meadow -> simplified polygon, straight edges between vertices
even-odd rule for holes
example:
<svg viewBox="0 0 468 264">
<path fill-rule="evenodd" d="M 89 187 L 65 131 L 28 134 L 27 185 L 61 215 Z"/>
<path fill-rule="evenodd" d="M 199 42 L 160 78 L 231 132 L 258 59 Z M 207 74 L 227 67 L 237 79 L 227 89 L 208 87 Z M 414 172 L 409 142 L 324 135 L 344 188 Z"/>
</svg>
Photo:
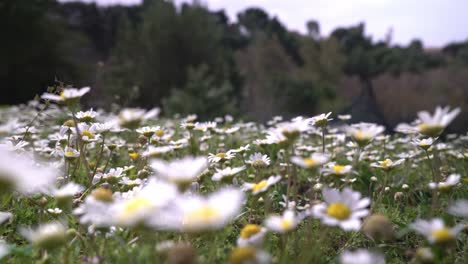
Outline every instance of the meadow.
<svg viewBox="0 0 468 264">
<path fill-rule="evenodd" d="M 311 117 L 298 117 L 288 120 L 278 116 L 264 124 L 237 120 L 228 115 L 209 120 L 198 120 L 197 115 L 168 117 L 160 115 L 159 109 L 122 108 L 115 112 L 82 108 L 79 100 L 91 90 L 60 87 L 27 104 L 0 108 L 0 196 L 0 258 L 2 263 L 304 263 L 374 264 L 379 263 L 466 263 L 468 249 L 467 240 L 468 198 L 468 134 L 460 135 L 443 133 L 447 126 L 458 121 L 459 108 L 440 107 L 417 113 L 418 119 L 409 124 L 400 124 L 391 131 L 378 124 L 352 122 L 352 116 L 326 113 Z"/>
</svg>

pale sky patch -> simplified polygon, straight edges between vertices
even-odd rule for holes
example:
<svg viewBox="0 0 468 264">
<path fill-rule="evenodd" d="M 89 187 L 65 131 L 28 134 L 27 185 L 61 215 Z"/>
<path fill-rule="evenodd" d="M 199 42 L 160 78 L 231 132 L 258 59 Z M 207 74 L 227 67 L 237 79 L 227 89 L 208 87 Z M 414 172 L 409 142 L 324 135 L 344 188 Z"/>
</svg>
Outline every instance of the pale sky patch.
<svg viewBox="0 0 468 264">
<path fill-rule="evenodd" d="M 468 39 L 468 19 L 466 15 L 468 8 L 468 0 L 248 0 L 202 0 L 202 2 L 212 10 L 224 9 L 232 21 L 236 21 L 237 13 L 249 7 L 260 7 L 272 16 L 276 16 L 289 29 L 306 33 L 306 22 L 313 19 L 320 23 L 322 35 L 328 35 L 334 29 L 338 27 L 355 25 L 360 22 L 366 22 L 366 34 L 370 35 L 376 40 L 383 39 L 389 30 L 393 28 L 393 43 L 402 44 L 407 44 L 414 39 L 421 39 L 427 47 L 439 47 L 453 41 L 464 41 Z M 121 4 L 137 4 L 142 0 L 83 0 L 87 2 L 97 2 L 104 5 L 120 3 Z M 192 2 L 192 0 L 173 0 L 178 4 L 185 2 Z"/>
</svg>

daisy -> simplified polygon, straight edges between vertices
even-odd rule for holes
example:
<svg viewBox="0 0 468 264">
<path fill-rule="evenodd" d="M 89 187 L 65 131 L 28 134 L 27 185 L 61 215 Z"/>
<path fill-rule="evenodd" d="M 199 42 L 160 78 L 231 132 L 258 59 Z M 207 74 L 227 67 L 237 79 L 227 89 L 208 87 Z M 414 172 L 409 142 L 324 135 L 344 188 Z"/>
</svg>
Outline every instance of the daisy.
<svg viewBox="0 0 468 264">
<path fill-rule="evenodd" d="M 235 149 L 231 149 L 230 152 L 233 153 L 243 153 L 249 150 L 250 149 L 250 145 L 248 144 L 244 146 L 240 146 L 239 148 Z"/>
<path fill-rule="evenodd" d="M 409 226 L 418 233 L 426 237 L 427 240 L 432 244 L 445 244 L 454 241 L 458 233 L 463 230 L 464 226 L 463 224 L 458 225 L 452 228 L 446 227 L 442 219 L 436 218 L 428 221 L 419 219 Z"/>
<path fill-rule="evenodd" d="M 313 153 L 311 156 L 304 158 L 296 156 L 295 157 L 291 157 L 291 162 L 301 167 L 306 169 L 310 169 L 318 167 L 326 163 L 329 159 L 330 158 L 326 155 L 318 153 Z"/>
<path fill-rule="evenodd" d="M 253 224 L 248 224 L 242 228 L 239 238 L 237 240 L 237 246 L 253 246 L 257 247 L 262 245 L 266 234 L 267 229 L 261 226 Z"/>
<path fill-rule="evenodd" d="M 10 250 L 10 246 L 6 244 L 7 243 L 3 240 L 0 240 L 0 259 L 1 259 L 5 256 L 9 254 Z"/>
<path fill-rule="evenodd" d="M 385 171 L 389 171 L 399 165 L 404 162 L 404 159 L 400 159 L 396 161 L 392 161 L 391 159 L 385 159 L 384 161 L 380 161 L 373 163 L 371 163 L 371 167 L 380 168 L 384 170 Z"/>
<path fill-rule="evenodd" d="M 152 157 L 152 158 L 156 157 L 160 157 L 164 154 L 168 153 L 174 150 L 174 147 L 172 146 L 165 146 L 157 147 L 149 146 L 147 150 L 143 154 L 144 157 Z"/>
<path fill-rule="evenodd" d="M 349 115 L 340 115 L 336 116 L 339 117 L 337 118 L 343 121 L 348 120 L 350 120 L 352 116 L 348 114 Z"/>
<path fill-rule="evenodd" d="M 91 195 L 87 196 L 82 204 L 72 212 L 79 217 L 79 222 L 84 225 L 92 225 L 98 228 L 103 227 L 107 227 L 114 224 L 114 219 L 110 209 L 114 201 L 113 195 L 111 191 L 107 189 L 103 188 L 98 188 L 92 192 Z"/>
<path fill-rule="evenodd" d="M 98 115 L 98 113 L 91 108 L 90 110 L 84 112 L 82 111 L 77 112 L 75 116 L 81 122 L 89 123 L 94 121 Z"/>
<path fill-rule="evenodd" d="M 106 173 L 99 173 L 95 175 L 92 182 L 94 183 L 92 184 L 96 184 L 101 181 L 103 182 L 107 182 L 111 184 L 117 183 L 124 175 L 125 177 L 124 169 L 120 167 L 116 167 L 118 168 L 112 168 Z"/>
<path fill-rule="evenodd" d="M 319 115 L 312 117 L 312 121 L 313 125 L 317 126 L 318 127 L 325 127 L 328 123 L 330 121 L 334 119 L 328 117 L 331 115 L 331 112 L 330 112 L 326 114 L 323 113 Z"/>
<path fill-rule="evenodd" d="M 203 131 L 204 132 L 208 130 L 214 130 L 216 128 L 217 124 L 216 122 L 205 122 L 203 123 L 196 123 L 194 129 L 195 130 Z"/>
<path fill-rule="evenodd" d="M 326 165 L 326 166 L 322 171 L 324 175 L 331 175 L 339 177 L 343 177 L 353 172 L 352 167 L 351 165 L 339 165 L 334 162 L 331 162 Z"/>
<path fill-rule="evenodd" d="M 0 224 L 2 224 L 7 221 L 11 219 L 13 216 L 13 214 L 8 212 L 0 212 Z"/>
<path fill-rule="evenodd" d="M 300 117 L 294 119 L 290 122 L 286 122 L 278 123 L 276 126 L 275 131 L 279 132 L 283 135 L 290 140 L 292 140 L 298 137 L 301 133 L 306 131 L 310 129 L 310 125 L 311 121 L 310 119 L 304 119 Z"/>
<path fill-rule="evenodd" d="M 435 137 L 439 136 L 444 130 L 455 118 L 461 111 L 460 108 L 456 108 L 451 111 L 449 106 L 443 108 L 438 106 L 435 111 L 434 115 L 432 117 L 429 112 L 425 111 L 418 112 L 418 119 L 419 123 L 417 127 L 418 132 L 426 136 Z"/>
<path fill-rule="evenodd" d="M 362 147 L 366 145 L 370 142 L 377 136 L 382 133 L 385 129 L 383 126 L 378 125 L 370 123 L 357 123 L 359 124 L 355 124 L 345 127 L 345 131 L 347 135 L 351 137 L 358 145 Z"/>
<path fill-rule="evenodd" d="M 97 134 L 96 127 L 94 124 L 90 125 L 85 123 L 79 123 L 77 127 L 78 127 L 78 132 L 80 133 L 80 137 L 83 142 L 88 143 L 97 141 L 99 139 L 99 135 Z M 74 136 L 78 135 L 77 134 L 77 130 L 74 127 L 70 129 L 72 129 Z"/>
<path fill-rule="evenodd" d="M 61 246 L 65 243 L 66 239 L 66 227 L 62 223 L 58 222 L 50 222 L 45 224 L 39 225 L 36 229 L 26 228 L 21 228 L 20 233 L 29 241 L 34 245 L 41 248 L 48 249 L 53 249 Z"/>
<path fill-rule="evenodd" d="M 175 183 L 180 187 L 187 187 L 191 183 L 196 180 L 203 171 L 207 169 L 208 165 L 207 159 L 203 157 L 191 157 L 189 156 L 182 159 L 174 160 L 169 162 L 162 160 L 157 159 L 151 161 L 150 166 L 156 171 L 156 175 L 161 178 L 168 181 Z"/>
<path fill-rule="evenodd" d="M 468 218 L 468 200 L 464 199 L 466 200 L 460 200 L 456 201 L 448 208 L 448 212 L 453 215 L 461 217 Z"/>
<path fill-rule="evenodd" d="M 457 174 L 450 174 L 446 180 L 447 181 L 437 183 L 433 182 L 429 183 L 428 185 L 430 189 L 436 189 L 440 191 L 448 191 L 453 187 L 457 185 L 460 181 L 461 175 Z"/>
<path fill-rule="evenodd" d="M 44 93 L 41 97 L 41 98 L 57 102 L 62 102 L 66 104 L 71 103 L 77 102 L 81 97 L 90 91 L 90 87 L 86 87 L 79 89 L 73 88 L 69 88 L 63 89 L 63 91 L 58 95 L 50 93 Z"/>
<path fill-rule="evenodd" d="M 285 233 L 290 231 L 296 228 L 296 227 L 299 223 L 299 219 L 293 210 L 285 210 L 281 216 L 277 215 L 272 215 L 268 217 L 265 221 L 265 226 L 270 230 L 277 233 Z"/>
<path fill-rule="evenodd" d="M 340 263 L 343 264 L 385 264 L 385 260 L 383 256 L 379 254 L 372 252 L 369 251 L 365 249 L 358 249 L 358 250 L 351 252 L 353 251 L 344 251 L 340 256 Z"/>
<path fill-rule="evenodd" d="M 80 154 L 76 149 L 66 146 L 64 150 L 63 151 L 63 156 L 66 160 L 70 160 L 68 161 L 74 160 L 80 156 Z"/>
<path fill-rule="evenodd" d="M 229 151 L 227 152 L 222 152 L 215 154 L 209 153 L 208 157 L 208 161 L 211 163 L 217 163 L 226 161 L 231 159 L 235 157 L 235 155 Z"/>
<path fill-rule="evenodd" d="M 47 208 L 47 212 L 54 215 L 60 215 L 63 211 L 59 208 L 49 208 L 48 210 Z"/>
<path fill-rule="evenodd" d="M 428 137 L 430 138 L 420 139 L 415 138 L 412 142 L 414 145 L 419 147 L 424 150 L 428 150 L 438 138 L 436 137 L 437 138 Z"/>
<path fill-rule="evenodd" d="M 227 167 L 223 169 L 220 169 L 216 168 L 216 173 L 212 176 L 212 180 L 215 181 L 221 181 L 225 179 L 230 180 L 232 180 L 233 176 L 242 171 L 246 169 L 245 165 L 241 167 L 234 167 L 236 168 Z"/>
<path fill-rule="evenodd" d="M 204 196 L 195 195 L 179 197 L 176 201 L 174 208 L 169 209 L 169 211 L 173 210 L 172 212 L 177 220 L 172 222 L 174 229 L 184 232 L 197 232 L 220 229 L 222 228 L 235 217 L 239 214 L 242 205 L 244 201 L 244 195 L 242 191 L 234 188 L 223 188 L 213 193 L 206 197 Z M 164 221 L 166 225 L 170 225 L 169 221 Z"/>
<path fill-rule="evenodd" d="M 267 264 L 271 263 L 271 257 L 269 254 L 262 250 L 249 246 L 240 246 L 242 247 L 237 247 L 232 250 L 229 257 L 229 264 Z"/>
<path fill-rule="evenodd" d="M 325 202 L 314 206 L 312 210 L 314 217 L 321 219 L 325 225 L 336 226 L 340 226 L 344 231 L 355 230 L 359 230 L 361 226 L 361 219 L 369 214 L 369 210 L 367 208 L 370 203 L 370 198 L 361 198 L 361 194 L 349 188 L 346 188 L 342 191 L 334 189 L 324 188 L 322 192 L 323 198 Z"/>
<path fill-rule="evenodd" d="M 161 212 L 163 208 L 176 198 L 178 194 L 176 187 L 174 185 L 159 180 L 151 179 L 148 184 L 128 197 L 117 199 L 111 209 L 112 214 L 117 224 L 121 226 L 132 227 L 143 225 L 144 226 L 152 226 L 152 218 L 157 214 Z"/>
<path fill-rule="evenodd" d="M 255 168 L 264 168 L 270 165 L 270 158 L 266 155 L 259 153 L 255 153 L 251 155 L 250 155 L 249 159 L 245 162 Z"/>
<path fill-rule="evenodd" d="M 60 188 L 52 190 L 52 196 L 54 196 L 57 200 L 62 201 L 68 201 L 72 199 L 74 195 L 78 194 L 84 190 L 84 187 L 78 184 L 71 182 L 70 182 Z"/>
<path fill-rule="evenodd" d="M 135 128 L 139 126 L 143 121 L 153 118 L 157 117 L 160 111 L 160 109 L 158 108 L 154 108 L 149 111 L 139 108 L 125 108 L 120 112 L 118 117 L 119 121 L 119 123 L 122 127 L 131 128 Z"/>
<path fill-rule="evenodd" d="M 160 126 L 147 126 L 136 129 L 136 132 L 142 135 L 143 135 L 148 138 L 152 137 L 153 135 L 157 133 L 162 133 L 162 135 L 164 131 L 162 130 Z"/>
<path fill-rule="evenodd" d="M 24 194 L 33 194 L 47 191 L 52 186 L 56 180 L 59 172 L 54 168 L 50 166 L 45 166 L 26 156 L 21 156 L 14 153 L 16 152 L 6 151 L 0 148 L 0 193 L 15 190 Z"/>
<path fill-rule="evenodd" d="M 263 180 L 257 183 L 244 183 L 243 188 L 244 191 L 249 190 L 251 190 L 253 195 L 255 195 L 266 191 L 268 188 L 281 180 L 281 176 L 279 175 L 275 175 L 277 176 L 270 176 L 267 180 Z"/>
</svg>

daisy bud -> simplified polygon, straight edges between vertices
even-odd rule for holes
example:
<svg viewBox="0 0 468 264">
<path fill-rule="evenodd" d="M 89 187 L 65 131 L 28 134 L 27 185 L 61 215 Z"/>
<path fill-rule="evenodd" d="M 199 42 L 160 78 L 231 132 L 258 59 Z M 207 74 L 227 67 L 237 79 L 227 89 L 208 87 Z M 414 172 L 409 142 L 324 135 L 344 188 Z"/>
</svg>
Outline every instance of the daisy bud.
<svg viewBox="0 0 468 264">
<path fill-rule="evenodd" d="M 42 207 L 45 207 L 47 204 L 48 203 L 48 199 L 46 197 L 42 196 L 41 198 L 37 200 L 37 204 Z"/>
<path fill-rule="evenodd" d="M 394 239 L 394 228 L 393 224 L 389 221 L 387 217 L 381 214 L 374 214 L 367 218 L 364 223 L 362 228 L 366 236 L 374 240 L 381 241 L 388 241 Z"/>
<path fill-rule="evenodd" d="M 415 253 L 413 260 L 414 263 L 423 264 L 430 264 L 434 263 L 434 256 L 430 248 L 422 247 L 424 248 L 418 248 Z"/>
<path fill-rule="evenodd" d="M 70 120 L 65 121 L 63 124 L 63 126 L 70 127 L 75 127 L 75 123 L 74 121 L 70 119 Z"/>
<path fill-rule="evenodd" d="M 377 177 L 373 176 L 370 178 L 371 181 L 376 182 L 378 181 Z"/>
<path fill-rule="evenodd" d="M 316 183 L 313 187 L 314 191 L 321 191 L 323 188 L 323 184 L 319 183 Z"/>
<path fill-rule="evenodd" d="M 402 187 L 402 189 L 407 190 L 409 189 L 409 186 L 407 184 L 403 184 Z"/>
<path fill-rule="evenodd" d="M 148 138 L 146 136 L 142 135 L 141 134 L 138 138 L 138 143 L 142 144 L 140 145 L 144 145 L 148 142 Z"/>
<path fill-rule="evenodd" d="M 396 192 L 394 195 L 394 199 L 395 201 L 399 201 L 403 199 L 404 198 L 404 194 L 401 192 Z"/>
<path fill-rule="evenodd" d="M 390 187 L 385 187 L 384 190 L 386 192 L 388 192 L 390 189 Z"/>
</svg>

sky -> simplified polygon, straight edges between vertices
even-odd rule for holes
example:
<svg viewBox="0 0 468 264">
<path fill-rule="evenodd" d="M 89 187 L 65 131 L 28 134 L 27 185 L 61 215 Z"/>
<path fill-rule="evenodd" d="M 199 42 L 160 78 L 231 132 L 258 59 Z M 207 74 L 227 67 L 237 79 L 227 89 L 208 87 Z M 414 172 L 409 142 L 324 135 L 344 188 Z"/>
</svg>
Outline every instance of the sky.
<svg viewBox="0 0 468 264">
<path fill-rule="evenodd" d="M 326 36 L 335 28 L 341 26 L 351 26 L 363 21 L 366 25 L 366 34 L 372 36 L 374 40 L 384 39 L 388 32 L 392 29 L 392 43 L 405 45 L 414 39 L 421 39 L 426 47 L 441 47 L 450 42 L 468 40 L 468 0 L 201 0 L 210 10 L 217 10 L 224 9 L 232 21 L 236 21 L 236 14 L 249 7 L 260 7 L 272 16 L 276 16 L 288 29 L 306 33 L 306 22 L 310 20 L 317 20 L 320 24 L 322 35 Z M 96 2 L 103 5 L 116 4 L 137 4 L 142 0 L 82 0 L 86 2 Z M 177 3 L 190 2 L 193 0 L 173 0 Z"/>
</svg>

